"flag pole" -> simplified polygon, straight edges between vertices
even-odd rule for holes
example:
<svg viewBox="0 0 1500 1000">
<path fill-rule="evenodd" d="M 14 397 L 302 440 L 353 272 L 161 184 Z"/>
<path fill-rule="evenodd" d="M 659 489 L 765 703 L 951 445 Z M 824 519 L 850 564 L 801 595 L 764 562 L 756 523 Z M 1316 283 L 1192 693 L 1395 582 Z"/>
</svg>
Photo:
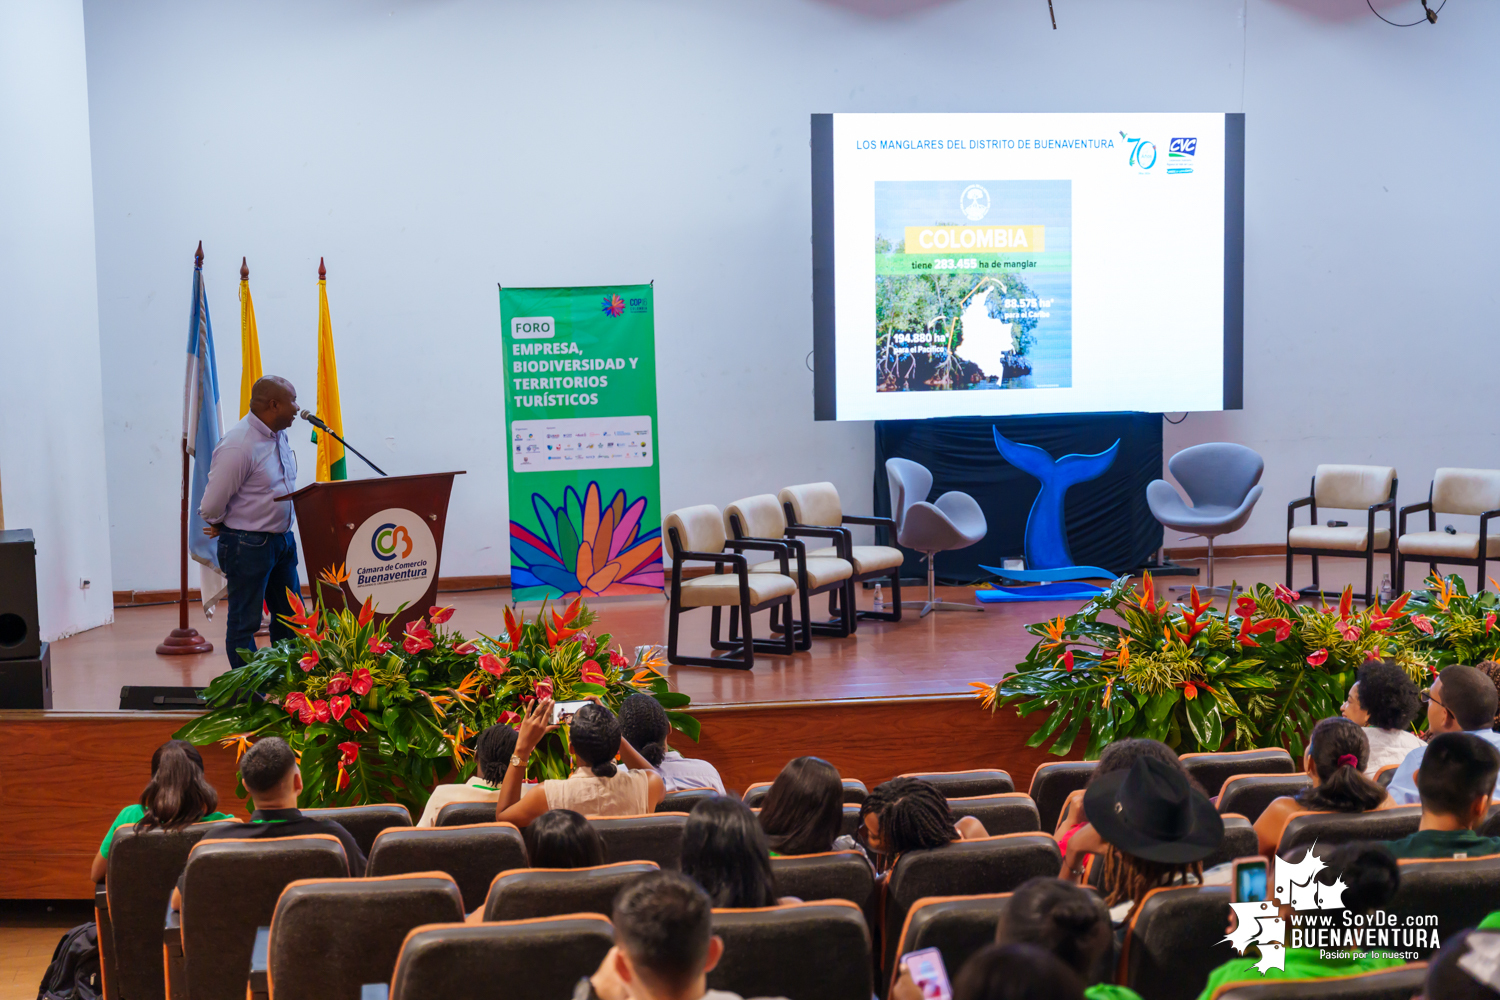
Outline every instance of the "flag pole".
<svg viewBox="0 0 1500 1000">
<path fill-rule="evenodd" d="M 182 469 L 180 518 L 180 571 L 179 624 L 156 649 L 157 655 L 182 655 L 213 652 L 213 645 L 194 628 L 189 626 L 188 615 L 188 549 L 190 472 L 186 423 L 181 441 Z M 201 271 L 204 256 L 200 239 L 195 255 L 195 271 Z"/>
</svg>

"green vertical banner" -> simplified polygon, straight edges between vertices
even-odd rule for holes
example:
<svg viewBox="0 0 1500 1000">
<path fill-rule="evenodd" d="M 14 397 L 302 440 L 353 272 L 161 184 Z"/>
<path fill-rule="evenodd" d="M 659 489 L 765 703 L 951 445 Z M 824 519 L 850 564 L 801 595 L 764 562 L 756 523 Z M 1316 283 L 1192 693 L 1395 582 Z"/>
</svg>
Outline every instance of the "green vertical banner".
<svg viewBox="0 0 1500 1000">
<path fill-rule="evenodd" d="M 567 288 L 500 289 L 506 387 L 506 436 L 510 450 L 509 498 L 512 595 L 518 602 L 560 597 L 660 593 L 663 586 L 653 298 L 651 285 Z"/>
</svg>

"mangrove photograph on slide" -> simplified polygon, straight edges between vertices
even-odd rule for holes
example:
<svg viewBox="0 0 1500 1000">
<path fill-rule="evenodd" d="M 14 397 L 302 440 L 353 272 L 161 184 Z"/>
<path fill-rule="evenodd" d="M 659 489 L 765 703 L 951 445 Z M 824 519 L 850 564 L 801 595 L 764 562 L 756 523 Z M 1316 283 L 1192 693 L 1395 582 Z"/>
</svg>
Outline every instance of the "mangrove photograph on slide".
<svg viewBox="0 0 1500 1000">
<path fill-rule="evenodd" d="M 976 180 L 972 181 L 879 181 L 875 182 L 876 380 L 879 392 L 1049 388 L 1072 386 L 1071 301 L 1071 180 Z"/>
</svg>

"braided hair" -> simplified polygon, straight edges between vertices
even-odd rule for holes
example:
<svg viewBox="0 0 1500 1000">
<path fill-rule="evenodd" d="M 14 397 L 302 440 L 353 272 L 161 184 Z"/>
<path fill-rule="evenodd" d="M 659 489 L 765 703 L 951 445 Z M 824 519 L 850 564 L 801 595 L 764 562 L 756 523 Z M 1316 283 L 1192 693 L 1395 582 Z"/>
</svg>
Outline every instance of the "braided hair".
<svg viewBox="0 0 1500 1000">
<path fill-rule="evenodd" d="M 897 855 L 913 850 L 938 848 L 958 839 L 953 815 L 942 792 L 930 783 L 914 778 L 897 778 L 878 786 L 877 791 L 884 789 L 885 794 L 877 816 L 882 844 L 888 854 Z"/>
<path fill-rule="evenodd" d="M 660 766 L 667 750 L 670 733 L 670 721 L 663 706 L 653 696 L 639 691 L 625 699 L 621 705 L 619 716 L 624 738 L 654 767 Z"/>
<path fill-rule="evenodd" d="M 574 716 L 569 732 L 570 747 L 582 765 L 590 770 L 595 777 L 612 778 L 618 770 L 612 759 L 619 753 L 621 737 L 621 726 L 617 717 L 608 709 L 596 703 L 591 702 L 580 707 Z"/>
<path fill-rule="evenodd" d="M 1150 890 L 1161 886 L 1187 884 L 1202 881 L 1202 861 L 1181 864 L 1152 861 L 1128 854 L 1113 845 L 1106 845 L 1100 890 L 1105 896 L 1105 905 L 1112 907 L 1121 902 L 1132 901 L 1138 904 Z"/>
</svg>

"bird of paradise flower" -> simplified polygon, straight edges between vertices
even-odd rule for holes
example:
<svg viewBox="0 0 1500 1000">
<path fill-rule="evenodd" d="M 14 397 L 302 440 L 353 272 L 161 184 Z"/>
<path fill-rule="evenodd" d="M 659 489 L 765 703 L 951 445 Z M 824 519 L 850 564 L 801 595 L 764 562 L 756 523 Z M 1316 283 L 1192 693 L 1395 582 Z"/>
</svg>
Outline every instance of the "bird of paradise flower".
<svg viewBox="0 0 1500 1000">
<path fill-rule="evenodd" d="M 551 596 L 660 593 L 664 583 L 660 527 L 643 532 L 641 522 L 648 503 L 644 496 L 628 503 L 624 489 L 617 492 L 607 506 L 602 503 L 599 483 L 590 481 L 581 498 L 572 485 L 565 489 L 562 504 L 554 508 L 543 495 L 533 493 L 532 500 L 541 535 L 514 520 L 510 522 L 513 592 L 536 587 Z"/>
</svg>

